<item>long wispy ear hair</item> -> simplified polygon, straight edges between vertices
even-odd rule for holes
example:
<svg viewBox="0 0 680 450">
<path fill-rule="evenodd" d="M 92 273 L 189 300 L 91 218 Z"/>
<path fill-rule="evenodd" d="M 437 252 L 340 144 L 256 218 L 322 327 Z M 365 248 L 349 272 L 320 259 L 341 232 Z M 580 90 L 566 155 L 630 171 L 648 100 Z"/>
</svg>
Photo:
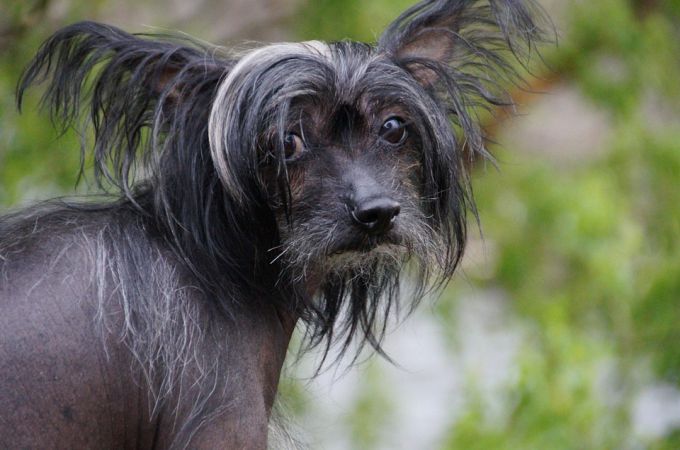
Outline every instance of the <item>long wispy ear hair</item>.
<svg viewBox="0 0 680 450">
<path fill-rule="evenodd" d="M 379 40 L 378 47 L 408 71 L 442 103 L 446 105 L 456 124 L 461 126 L 467 144 L 474 150 L 486 154 L 484 147 L 484 138 L 475 115 L 470 113 L 476 108 L 488 109 L 495 106 L 512 106 L 512 99 L 507 95 L 506 87 L 522 83 L 522 77 L 516 67 L 527 69 L 533 53 L 538 56 L 538 45 L 549 41 L 546 31 L 549 21 L 542 9 L 532 0 L 425 0 L 406 11 L 387 28 Z"/>
<path fill-rule="evenodd" d="M 99 185 L 122 195 L 167 234 L 174 250 L 208 289 L 225 293 L 234 292 L 234 286 L 257 289 L 252 283 L 252 274 L 246 274 L 247 264 L 233 264 L 234 252 L 241 249 L 244 255 L 253 254 L 248 247 L 255 239 L 252 225 L 242 230 L 244 222 L 223 190 L 211 159 L 208 135 L 209 114 L 219 83 L 239 59 L 218 49 L 184 37 L 160 35 L 132 35 L 114 27 L 92 22 L 81 22 L 62 29 L 45 42 L 21 78 L 17 90 L 18 105 L 21 109 L 24 91 L 33 84 L 48 82 L 41 105 L 49 111 L 54 122 L 66 128 L 93 125 L 94 176 Z M 241 231 L 238 239 L 230 239 L 224 230 Z M 223 271 L 225 264 L 231 269 Z"/>
</svg>

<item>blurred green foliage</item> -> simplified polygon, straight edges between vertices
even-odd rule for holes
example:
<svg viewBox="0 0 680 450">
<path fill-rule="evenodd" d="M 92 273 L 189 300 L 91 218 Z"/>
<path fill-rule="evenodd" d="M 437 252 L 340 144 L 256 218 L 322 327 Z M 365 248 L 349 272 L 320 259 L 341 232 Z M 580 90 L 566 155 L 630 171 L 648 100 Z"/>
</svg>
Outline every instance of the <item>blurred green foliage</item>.
<svg viewBox="0 0 680 450">
<path fill-rule="evenodd" d="M 402 11 L 415 3 L 411 0 L 394 0 L 390 1 L 382 0 L 373 1 L 357 0 L 310 0 L 302 7 L 304 12 L 302 20 L 297 24 L 297 33 L 301 39 L 319 39 L 329 41 L 335 41 L 349 39 L 367 42 L 375 42 L 384 28 Z"/>
<path fill-rule="evenodd" d="M 79 140 L 71 129 L 61 133 L 44 114 L 38 111 L 39 90 L 28 91 L 22 115 L 17 113 L 15 90 L 21 73 L 28 61 L 51 30 L 45 16 L 49 2 L 44 0 L 4 0 L 0 10 L 0 61 L 0 206 L 8 206 L 73 191 L 77 178 L 80 161 Z M 87 5 L 71 6 L 72 17 L 78 17 L 94 10 L 99 2 L 95 1 Z"/>
<path fill-rule="evenodd" d="M 527 325 L 528 334 L 522 341 L 517 360 L 518 377 L 506 387 L 502 399 L 504 415 L 491 417 L 473 382 L 468 383 L 464 412 L 452 418 L 442 449 L 612 449 L 627 448 L 680 449 L 680 431 L 658 439 L 640 439 L 631 430 L 631 406 L 642 382 L 661 380 L 680 385 L 680 82 L 680 0 L 655 1 L 656 8 L 642 15 L 629 0 L 600 0 L 592 2 L 570 2 L 564 13 L 565 31 L 558 47 L 546 50 L 552 76 L 577 87 L 587 99 L 608 112 L 614 137 L 603 155 L 577 164 L 565 165 L 511 148 L 496 151 L 501 171 L 480 171 L 474 182 L 485 236 L 495 249 L 490 273 L 468 275 L 468 282 L 477 288 L 501 289 L 510 299 L 512 311 Z M 0 205 L 5 206 L 72 190 L 79 162 L 78 143 L 74 132 L 60 138 L 46 117 L 36 112 L 37 93 L 31 92 L 23 115 L 15 113 L 13 90 L 22 68 L 48 30 L 33 26 L 41 17 L 42 1 L 7 1 L 0 44 Z M 413 1 L 409 0 L 310 0 L 304 5 L 296 29 L 299 38 L 375 40 L 384 26 Z M 345 420 L 355 448 L 376 448 L 393 406 L 378 367 L 369 364 L 358 400 Z M 462 289 L 456 282 L 441 299 L 434 314 L 449 326 Z M 292 411 L 303 416 L 306 406 L 304 389 L 294 382 L 285 382 L 281 395 L 293 399 Z M 606 388 L 615 392 L 605 395 L 601 383 L 603 367 L 615 374 Z M 650 99 L 661 103 L 660 112 L 648 110 Z M 85 7 L 81 6 L 70 15 L 82 19 Z M 647 361 L 654 375 L 646 375 Z"/>
</svg>

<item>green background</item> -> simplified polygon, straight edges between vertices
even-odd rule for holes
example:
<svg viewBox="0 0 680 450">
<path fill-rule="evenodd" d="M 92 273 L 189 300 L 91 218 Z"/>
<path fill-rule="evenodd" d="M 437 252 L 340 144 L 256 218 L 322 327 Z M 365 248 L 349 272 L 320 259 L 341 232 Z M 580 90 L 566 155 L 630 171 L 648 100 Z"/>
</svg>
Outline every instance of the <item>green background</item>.
<svg viewBox="0 0 680 450">
<path fill-rule="evenodd" d="M 676 1 L 597 0 L 588 2 L 545 2 L 559 29 L 559 44 L 544 49 L 547 65 L 535 68 L 537 78 L 530 80 L 544 94 L 521 94 L 520 118 L 489 117 L 486 124 L 495 139 L 505 145 L 492 147 L 499 169 L 480 163 L 473 178 L 485 240 L 474 237 L 470 261 L 439 300 L 427 302 L 416 321 L 433 325 L 439 354 L 422 341 L 422 352 L 433 352 L 435 359 L 451 358 L 455 364 L 456 389 L 441 393 L 439 403 L 450 401 L 450 408 L 440 408 L 434 421 L 441 424 L 422 448 L 462 449 L 680 449 L 680 293 L 680 3 Z M 100 13 L 110 2 L 103 0 L 84 6 L 62 1 L 60 16 L 52 18 L 50 1 L 1 1 L 0 22 L 0 205 L 4 208 L 74 191 L 79 160 L 79 143 L 72 132 L 59 136 L 45 116 L 36 112 L 38 92 L 31 92 L 23 115 L 16 114 L 13 89 L 22 69 L 41 41 L 58 27 L 82 18 L 108 19 Z M 407 424 L 398 417 L 421 400 L 400 397 L 400 383 L 393 383 L 395 370 L 410 373 L 427 390 L 428 375 L 418 375 L 419 365 L 405 356 L 405 368 L 394 368 L 374 358 L 343 375 L 305 379 L 303 361 L 290 368 L 282 387 L 282 406 L 289 421 L 297 423 L 309 448 L 399 448 L 394 437 L 408 427 L 418 436 L 417 421 Z M 298 3 L 282 25 L 293 39 L 355 39 L 374 41 L 381 29 L 411 2 L 402 0 L 312 0 Z M 483 346 L 469 359 L 469 336 L 479 332 L 458 319 L 477 304 L 495 307 L 491 328 L 497 342 L 511 342 L 504 365 L 488 367 L 486 359 L 499 356 Z M 553 92 L 560 92 L 601 120 L 598 127 L 578 136 L 579 148 L 565 147 L 564 136 L 583 131 L 574 127 L 582 109 L 567 111 Z M 316 383 L 350 385 L 347 402 L 324 407 Z M 646 415 L 666 425 L 656 432 L 639 424 L 646 393 L 662 392 Z M 543 130 L 549 121 L 553 127 L 538 152 L 524 149 L 536 143 L 531 132 L 513 134 L 513 129 Z M 192 24 L 187 31 L 202 38 L 200 25 Z M 494 383 L 485 382 L 485 371 L 494 373 Z M 316 421 L 328 421 L 326 428 L 312 426 Z M 131 18 L 128 29 L 141 30 Z M 329 429 L 343 437 L 337 441 Z"/>
</svg>

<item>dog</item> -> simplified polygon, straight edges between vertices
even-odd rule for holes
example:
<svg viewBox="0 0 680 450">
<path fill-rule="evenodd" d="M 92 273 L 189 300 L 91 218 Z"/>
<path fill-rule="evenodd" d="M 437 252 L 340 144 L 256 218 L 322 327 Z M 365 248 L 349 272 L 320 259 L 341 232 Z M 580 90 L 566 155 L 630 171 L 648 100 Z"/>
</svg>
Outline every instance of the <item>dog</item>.
<svg viewBox="0 0 680 450">
<path fill-rule="evenodd" d="M 365 343 L 380 353 L 387 317 L 401 309 L 411 310 L 426 293 L 435 292 L 451 278 L 464 252 L 468 214 L 476 215 L 468 168 L 475 155 L 486 156 L 485 138 L 477 117 L 480 109 L 512 104 L 502 86 L 521 80 L 518 71 L 543 39 L 541 10 L 529 0 L 425 0 L 411 7 L 386 28 L 376 43 L 336 42 L 281 43 L 231 51 L 175 36 L 133 35 L 107 25 L 83 21 L 60 30 L 44 43 L 19 80 L 18 108 L 27 87 L 46 83 L 42 104 L 63 128 L 85 126 L 83 161 L 90 161 L 104 198 L 54 200 L 7 214 L 0 219 L 0 442 L 1 448 L 266 448 L 268 423 L 285 355 L 294 329 L 301 327 L 306 348 L 349 350 L 352 342 Z"/>
</svg>

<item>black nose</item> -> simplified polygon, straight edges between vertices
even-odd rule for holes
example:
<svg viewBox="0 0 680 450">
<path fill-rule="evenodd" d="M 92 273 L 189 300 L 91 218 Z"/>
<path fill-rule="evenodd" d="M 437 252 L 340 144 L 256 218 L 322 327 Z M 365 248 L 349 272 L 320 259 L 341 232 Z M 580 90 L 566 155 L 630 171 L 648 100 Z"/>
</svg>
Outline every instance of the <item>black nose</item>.
<svg viewBox="0 0 680 450">
<path fill-rule="evenodd" d="M 351 213 L 354 222 L 366 230 L 372 233 L 377 234 L 383 233 L 389 230 L 392 226 L 395 218 L 400 212 L 400 204 L 392 199 L 384 197 L 378 197 L 365 200 L 358 204 Z"/>
</svg>

